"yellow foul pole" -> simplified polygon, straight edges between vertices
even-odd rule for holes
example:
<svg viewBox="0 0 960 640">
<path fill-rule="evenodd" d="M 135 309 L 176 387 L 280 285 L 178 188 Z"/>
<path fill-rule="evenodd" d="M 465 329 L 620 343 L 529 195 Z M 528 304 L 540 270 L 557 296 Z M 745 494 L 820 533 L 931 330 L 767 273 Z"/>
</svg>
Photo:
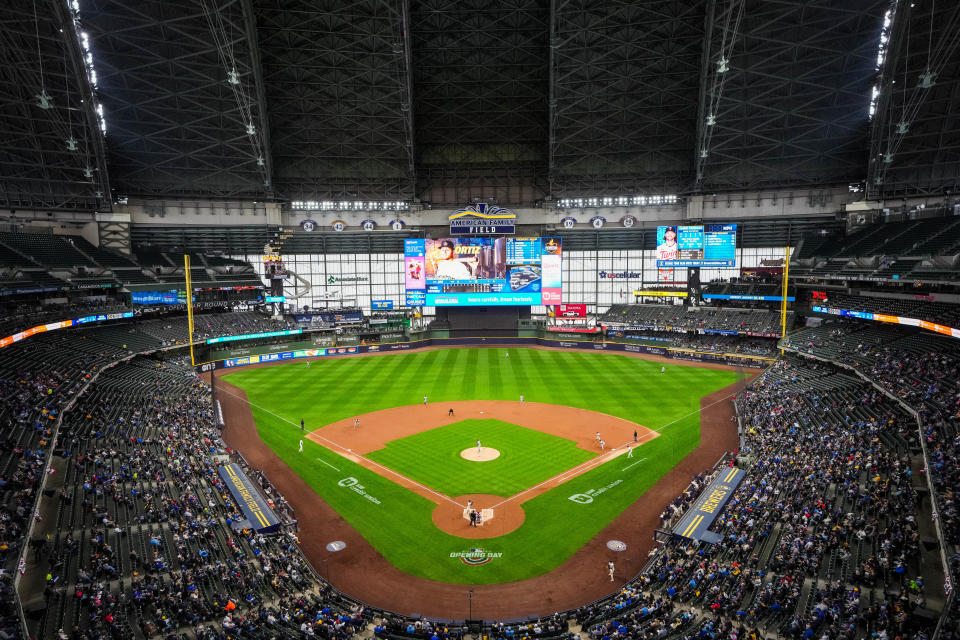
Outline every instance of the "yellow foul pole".
<svg viewBox="0 0 960 640">
<path fill-rule="evenodd" d="M 790 254 L 790 246 L 785 247 L 784 266 L 782 282 L 781 301 L 781 340 L 785 339 L 786 333 L 786 317 L 788 303 L 787 298 Z M 785 353 L 782 347 L 780 353 Z"/>
<path fill-rule="evenodd" d="M 191 263 L 189 254 L 184 254 L 185 285 L 186 289 L 187 319 L 188 317 L 188 336 L 190 348 L 191 366 L 195 366 L 193 343 L 194 324 L 192 302 L 192 290 Z"/>
</svg>

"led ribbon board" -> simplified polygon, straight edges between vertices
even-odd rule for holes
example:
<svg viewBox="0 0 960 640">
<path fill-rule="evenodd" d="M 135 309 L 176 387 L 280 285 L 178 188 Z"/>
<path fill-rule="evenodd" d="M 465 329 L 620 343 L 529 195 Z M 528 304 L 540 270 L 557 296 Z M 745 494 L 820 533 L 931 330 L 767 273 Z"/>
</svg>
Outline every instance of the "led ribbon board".
<svg viewBox="0 0 960 640">
<path fill-rule="evenodd" d="M 920 319 L 867 312 L 818 306 L 811 306 L 812 311 L 827 314 L 897 324 L 919 327 L 926 330 L 935 332 L 956 338 L 960 338 L 960 329 Z"/>
<path fill-rule="evenodd" d="M 301 329 L 295 329 L 289 330 L 239 335 L 220 337 L 213 338 L 206 340 L 206 344 L 214 344 L 218 343 L 242 340 L 264 338 L 300 334 L 304 331 Z"/>
</svg>

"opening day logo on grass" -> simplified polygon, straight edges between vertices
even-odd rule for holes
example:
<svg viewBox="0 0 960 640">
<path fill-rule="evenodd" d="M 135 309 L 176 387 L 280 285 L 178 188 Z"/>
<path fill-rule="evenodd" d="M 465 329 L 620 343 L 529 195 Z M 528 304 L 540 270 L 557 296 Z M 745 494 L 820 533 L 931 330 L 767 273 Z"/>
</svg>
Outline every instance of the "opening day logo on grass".
<svg viewBox="0 0 960 640">
<path fill-rule="evenodd" d="M 473 548 L 468 551 L 462 552 L 450 552 L 450 558 L 459 558 L 463 564 L 470 566 L 477 566 L 487 564 L 493 559 L 502 557 L 502 552 L 493 552 L 487 551 L 483 548 Z"/>
<path fill-rule="evenodd" d="M 598 489 L 591 489 L 586 492 L 572 495 L 567 498 L 571 501 L 582 504 L 589 504 L 593 502 L 594 498 L 623 482 L 622 478 Z"/>
<path fill-rule="evenodd" d="M 361 485 L 357 479 L 353 477 L 349 477 L 343 479 L 338 482 L 338 485 L 345 488 L 348 488 L 375 504 L 381 504 L 380 500 L 377 499 L 366 492 L 364 485 Z"/>
</svg>

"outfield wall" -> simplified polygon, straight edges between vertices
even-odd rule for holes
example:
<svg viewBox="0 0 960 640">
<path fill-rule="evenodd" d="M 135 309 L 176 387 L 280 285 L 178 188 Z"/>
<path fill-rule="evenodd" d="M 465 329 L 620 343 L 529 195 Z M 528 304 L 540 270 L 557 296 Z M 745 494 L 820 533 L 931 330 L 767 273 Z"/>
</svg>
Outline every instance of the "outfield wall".
<svg viewBox="0 0 960 640">
<path fill-rule="evenodd" d="M 652 355 L 678 360 L 716 363 L 739 367 L 766 368 L 776 359 L 752 355 L 699 352 L 687 349 L 660 347 L 631 343 L 561 340 L 539 337 L 512 337 L 508 338 L 494 337 L 460 337 L 456 338 L 431 338 L 406 342 L 368 345 L 345 346 L 303 349 L 265 354 L 258 354 L 212 361 L 197 366 L 197 371 L 202 372 L 251 365 L 277 363 L 296 359 L 383 353 L 414 350 L 430 347 L 495 346 L 539 346 L 553 348 L 636 353 Z"/>
</svg>

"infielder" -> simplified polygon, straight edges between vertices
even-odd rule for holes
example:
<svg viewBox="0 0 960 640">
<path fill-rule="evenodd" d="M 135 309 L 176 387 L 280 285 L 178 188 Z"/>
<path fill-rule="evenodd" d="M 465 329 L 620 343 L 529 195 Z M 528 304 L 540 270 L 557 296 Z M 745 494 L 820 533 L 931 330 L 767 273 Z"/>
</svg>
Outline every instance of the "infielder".
<svg viewBox="0 0 960 640">
<path fill-rule="evenodd" d="M 628 451 L 627 458 L 632 458 L 633 456 L 633 450 L 631 446 L 629 444 L 627 447 Z"/>
<path fill-rule="evenodd" d="M 613 583 L 614 579 L 615 566 L 613 561 L 608 561 L 608 571 L 611 583 L 612 581 Z"/>
<path fill-rule="evenodd" d="M 600 444 L 601 452 L 603 452 L 605 448 L 605 441 L 601 440 L 600 439 Z"/>
<path fill-rule="evenodd" d="M 428 397 L 425 395 L 423 398 L 423 404 L 426 405 L 428 400 Z"/>
<path fill-rule="evenodd" d="M 359 427 L 359 418 L 356 418 L 354 424 L 354 428 L 356 431 Z"/>
<path fill-rule="evenodd" d="M 524 401 L 524 397 L 522 393 L 520 396 L 520 403 L 523 403 Z"/>
</svg>

